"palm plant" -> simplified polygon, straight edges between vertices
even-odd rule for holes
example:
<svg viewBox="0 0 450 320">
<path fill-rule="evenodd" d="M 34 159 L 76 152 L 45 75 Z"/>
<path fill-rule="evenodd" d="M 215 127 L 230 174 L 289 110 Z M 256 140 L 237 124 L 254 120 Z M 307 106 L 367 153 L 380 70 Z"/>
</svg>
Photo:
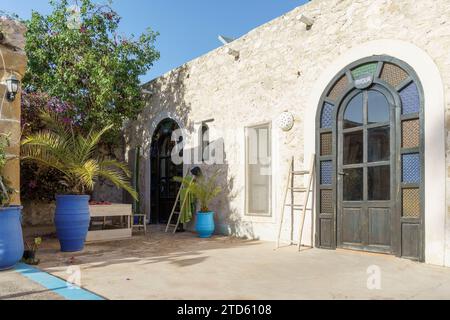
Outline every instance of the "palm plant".
<svg viewBox="0 0 450 320">
<path fill-rule="evenodd" d="M 126 190 L 133 198 L 137 199 L 137 192 L 130 186 L 129 181 L 130 173 L 126 165 L 116 160 L 97 156 L 96 150 L 103 135 L 107 132 L 112 129 L 112 125 L 106 127 L 98 131 L 91 129 L 87 135 L 83 135 L 72 126 L 61 121 L 56 114 L 45 111 L 41 114 L 41 118 L 46 125 L 47 129 L 27 136 L 22 140 L 22 159 L 26 161 L 33 161 L 45 166 L 53 168 L 62 173 L 63 181 L 60 182 L 65 186 L 71 194 L 77 195 L 81 195 L 93 190 L 95 183 L 99 177 L 109 180 L 117 187 Z"/>
<path fill-rule="evenodd" d="M 209 205 L 212 200 L 219 195 L 223 188 L 217 185 L 217 178 L 220 172 L 221 171 L 217 171 L 209 178 L 204 176 L 196 177 L 194 181 L 191 177 L 184 177 L 186 178 L 179 177 L 175 177 L 174 180 L 183 184 L 186 189 L 194 195 L 194 196 L 200 203 L 201 212 L 209 212 Z"/>
</svg>

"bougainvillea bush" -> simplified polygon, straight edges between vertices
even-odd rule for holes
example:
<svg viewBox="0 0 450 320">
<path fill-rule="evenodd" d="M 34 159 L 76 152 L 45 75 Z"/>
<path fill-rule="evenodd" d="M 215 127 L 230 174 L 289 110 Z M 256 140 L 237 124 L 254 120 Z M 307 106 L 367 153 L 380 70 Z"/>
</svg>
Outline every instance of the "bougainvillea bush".
<svg viewBox="0 0 450 320">
<path fill-rule="evenodd" d="M 71 115 L 87 133 L 93 126 L 100 128 L 112 125 L 114 129 L 105 136 L 112 142 L 116 141 L 125 120 L 137 117 L 144 104 L 141 92 L 140 79 L 153 65 L 160 56 L 154 45 L 158 34 L 150 29 L 138 37 L 126 36 L 119 31 L 120 16 L 109 5 L 100 5 L 91 0 L 51 0 L 52 13 L 46 16 L 34 11 L 32 17 L 27 23 L 26 44 L 25 48 L 28 59 L 28 67 L 24 80 L 24 87 L 30 92 L 45 92 L 76 107 Z"/>
<path fill-rule="evenodd" d="M 120 17 L 111 7 L 111 0 L 105 6 L 94 0 L 49 0 L 52 10 L 48 16 L 33 11 L 31 19 L 27 21 L 26 50 L 28 61 L 27 71 L 23 80 L 22 123 L 24 136 L 40 131 L 46 126 L 38 117 L 44 109 L 56 113 L 61 120 L 82 133 L 86 134 L 92 129 L 112 126 L 112 130 L 107 132 L 100 145 L 108 150 L 113 150 L 118 143 L 124 121 L 135 118 L 143 108 L 144 102 L 141 93 L 140 77 L 148 71 L 159 57 L 159 53 L 155 48 L 155 41 L 158 34 L 150 29 L 138 37 L 126 36 L 119 31 Z M 22 198 L 33 200 L 53 200 L 56 193 L 64 193 L 64 187 L 61 183 L 61 175 L 55 171 L 29 162 L 21 164 L 21 186 Z"/>
</svg>

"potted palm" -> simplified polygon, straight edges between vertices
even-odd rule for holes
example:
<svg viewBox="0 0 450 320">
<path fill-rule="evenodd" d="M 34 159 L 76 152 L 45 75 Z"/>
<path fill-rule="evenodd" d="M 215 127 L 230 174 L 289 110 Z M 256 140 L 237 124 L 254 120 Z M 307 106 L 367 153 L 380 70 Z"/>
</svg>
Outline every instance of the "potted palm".
<svg viewBox="0 0 450 320">
<path fill-rule="evenodd" d="M 197 211 L 195 228 L 200 238 L 210 238 L 215 231 L 214 212 L 209 209 L 210 202 L 219 195 L 222 190 L 220 186 L 217 185 L 217 179 L 219 172 L 219 170 L 209 178 L 203 175 L 193 178 L 189 177 L 184 178 L 178 177 L 175 178 L 176 181 L 181 182 L 188 192 L 192 194 L 195 199 L 200 203 L 200 211 Z"/>
<path fill-rule="evenodd" d="M 55 225 L 62 252 L 77 252 L 83 249 L 90 222 L 89 207 L 90 196 L 87 194 L 92 191 L 98 178 L 101 177 L 111 181 L 114 185 L 127 191 L 133 198 L 137 198 L 137 193 L 129 184 L 130 172 L 125 164 L 112 159 L 96 156 L 96 150 L 103 135 L 113 127 L 109 125 L 100 131 L 92 130 L 85 136 L 72 125 L 66 123 L 56 115 L 48 112 L 43 112 L 40 117 L 46 125 L 47 130 L 26 136 L 22 141 L 22 160 L 27 161 L 34 161 L 42 165 L 53 168 L 62 173 L 63 180 L 60 182 L 67 188 L 67 194 L 56 196 Z"/>
<path fill-rule="evenodd" d="M 9 145 L 9 134 L 0 134 L 0 270 L 5 270 L 13 267 L 22 257 L 24 250 L 21 221 L 21 206 L 10 206 L 10 197 L 16 191 L 11 188 L 8 180 L 4 176 L 4 169 L 8 159 L 6 153 L 6 149 Z"/>
</svg>

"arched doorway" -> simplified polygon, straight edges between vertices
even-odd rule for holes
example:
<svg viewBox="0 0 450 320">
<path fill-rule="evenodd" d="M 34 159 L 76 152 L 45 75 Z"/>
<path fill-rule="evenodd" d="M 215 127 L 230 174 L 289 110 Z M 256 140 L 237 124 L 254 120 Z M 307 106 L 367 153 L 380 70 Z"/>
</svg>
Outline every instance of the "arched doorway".
<svg viewBox="0 0 450 320">
<path fill-rule="evenodd" d="M 168 221 L 181 184 L 173 180 L 174 176 L 183 176 L 183 164 L 175 164 L 172 159 L 172 152 L 176 146 L 184 139 L 181 136 L 178 141 L 174 141 L 172 135 L 174 131 L 180 129 L 177 123 L 171 119 L 164 119 L 158 126 L 152 138 L 151 153 L 151 224 L 166 224 Z M 180 154 L 182 157 L 182 150 Z"/>
<path fill-rule="evenodd" d="M 340 248 L 385 253 L 423 261 L 424 257 L 424 142 L 423 90 L 415 72 L 406 64 L 394 58 L 383 56 L 373 56 L 359 61 L 347 67 L 332 81 L 323 95 L 317 117 L 317 140 L 318 168 L 317 179 L 318 183 L 317 202 L 317 246 L 324 248 Z"/>
</svg>

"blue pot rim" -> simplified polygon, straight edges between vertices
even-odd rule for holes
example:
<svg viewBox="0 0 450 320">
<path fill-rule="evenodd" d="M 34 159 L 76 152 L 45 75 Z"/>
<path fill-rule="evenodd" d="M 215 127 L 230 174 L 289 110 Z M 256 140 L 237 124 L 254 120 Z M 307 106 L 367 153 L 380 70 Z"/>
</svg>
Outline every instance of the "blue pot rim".
<svg viewBox="0 0 450 320">
<path fill-rule="evenodd" d="M 207 215 L 214 214 L 214 212 L 212 211 L 208 211 L 210 212 L 197 212 L 197 215 Z"/>
<path fill-rule="evenodd" d="M 88 195 L 56 195 L 56 199 L 88 199 L 89 201 L 90 197 L 89 195 Z"/>
</svg>

